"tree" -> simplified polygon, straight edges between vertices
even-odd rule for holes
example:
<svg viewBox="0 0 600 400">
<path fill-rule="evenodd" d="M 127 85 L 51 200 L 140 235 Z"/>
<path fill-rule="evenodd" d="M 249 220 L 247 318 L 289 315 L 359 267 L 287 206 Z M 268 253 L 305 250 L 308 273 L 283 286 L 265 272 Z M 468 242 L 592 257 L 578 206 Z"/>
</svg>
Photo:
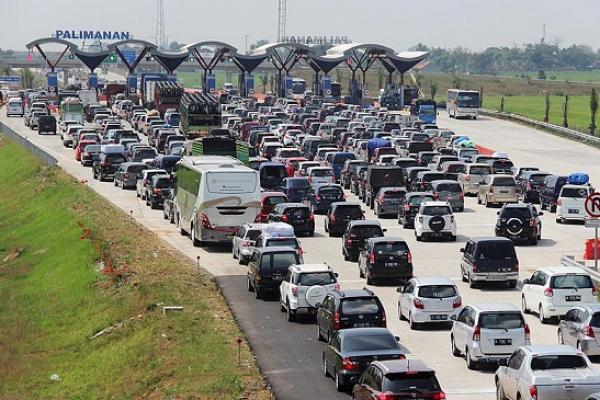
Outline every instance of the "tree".
<svg viewBox="0 0 600 400">
<path fill-rule="evenodd" d="M 549 122 L 550 101 L 550 96 L 548 92 L 549 91 L 544 91 L 545 97 L 545 104 L 544 117 L 543 121 L 547 123 Z"/>
<path fill-rule="evenodd" d="M 265 73 L 264 73 L 259 76 L 261 82 L 262 88 L 263 93 L 266 93 L 266 88 L 268 83 L 269 77 L 269 75 Z"/>
<path fill-rule="evenodd" d="M 32 71 L 28 68 L 25 68 L 21 69 L 21 81 L 24 88 L 33 88 L 34 75 Z"/>
<path fill-rule="evenodd" d="M 537 74 L 537 79 L 544 80 L 546 79 L 546 75 L 544 71 L 545 70 L 539 70 Z"/>
<path fill-rule="evenodd" d="M 595 88 L 592 88 L 590 96 L 590 121 L 589 132 L 591 135 L 595 135 L 596 123 L 596 119 L 598 111 L 599 105 L 599 99 L 598 94 Z"/>
<path fill-rule="evenodd" d="M 500 107 L 499 111 L 502 112 L 504 112 L 504 96 L 501 96 L 500 103 Z"/>
<path fill-rule="evenodd" d="M 385 77 L 383 69 L 378 69 L 377 71 L 378 83 L 379 89 L 385 88 L 384 87 L 384 85 Z"/>
<path fill-rule="evenodd" d="M 430 88 L 431 99 L 434 100 L 438 90 L 438 84 L 435 82 L 430 78 L 429 80 L 429 84 Z"/>
<path fill-rule="evenodd" d="M 181 50 L 181 48 L 185 46 L 185 45 L 176 41 L 172 41 L 168 46 L 168 50 L 172 52 L 176 52 Z"/>
<path fill-rule="evenodd" d="M 269 43 L 269 41 L 265 39 L 260 39 L 253 43 L 251 44 L 248 49 L 248 52 L 251 53 L 257 48 Z"/>
<path fill-rule="evenodd" d="M 462 80 L 458 77 L 455 74 L 452 81 L 452 88 L 456 89 L 460 89 L 462 85 Z"/>
<path fill-rule="evenodd" d="M 12 67 L 9 65 L 5 65 L 1 67 L 2 71 L 2 74 L 8 76 L 10 76 L 12 73 Z"/>
<path fill-rule="evenodd" d="M 569 96 L 567 95 L 565 95 L 565 99 L 563 107 L 563 127 L 568 128 L 568 106 Z"/>
</svg>

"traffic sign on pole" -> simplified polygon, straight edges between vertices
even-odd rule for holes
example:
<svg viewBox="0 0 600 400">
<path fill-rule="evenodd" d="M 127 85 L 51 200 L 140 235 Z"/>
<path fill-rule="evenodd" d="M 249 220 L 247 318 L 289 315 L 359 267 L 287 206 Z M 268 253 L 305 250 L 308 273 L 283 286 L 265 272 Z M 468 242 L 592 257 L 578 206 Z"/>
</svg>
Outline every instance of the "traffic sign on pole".
<svg viewBox="0 0 600 400">
<path fill-rule="evenodd" d="M 600 193 L 596 192 L 591 194 L 586 198 L 585 203 L 585 208 L 586 212 L 590 217 L 595 218 L 600 218 Z"/>
</svg>

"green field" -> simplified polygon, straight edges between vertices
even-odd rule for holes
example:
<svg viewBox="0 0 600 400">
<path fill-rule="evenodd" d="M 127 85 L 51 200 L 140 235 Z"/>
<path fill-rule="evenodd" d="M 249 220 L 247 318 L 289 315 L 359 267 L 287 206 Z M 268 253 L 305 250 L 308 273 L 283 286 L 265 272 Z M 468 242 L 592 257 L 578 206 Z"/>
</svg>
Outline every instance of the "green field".
<svg viewBox="0 0 600 400">
<path fill-rule="evenodd" d="M 180 81 L 184 87 L 189 88 L 200 88 L 202 84 L 202 80 L 203 72 L 177 72 L 177 76 Z M 234 85 L 238 85 L 238 79 L 239 75 L 236 73 L 231 74 L 231 80 L 227 81 L 226 73 L 223 71 L 215 71 L 216 79 L 216 83 L 217 89 L 222 88 L 224 83 L 227 82 L 233 83 Z"/>
<path fill-rule="evenodd" d="M 263 383 L 247 346 L 243 342 L 241 366 L 237 362 L 237 338 L 242 337 L 223 299 L 207 276 L 198 273 L 195 266 L 84 185 L 57 169 L 44 167 L 28 153 L 0 135 L 0 310 L 0 397 L 6 399 L 155 399 L 178 398 L 213 399 L 268 399 L 270 395 Z M 163 315 L 161 305 L 182 305 L 184 310 Z M 106 328 L 110 330 L 97 338 L 91 338 Z M 55 373 L 59 380 L 50 379 Z"/>
<path fill-rule="evenodd" d="M 545 71 L 547 81 L 548 80 L 557 80 L 577 82 L 600 82 L 600 68 L 595 70 L 579 71 L 565 71 L 553 70 Z M 522 75 L 528 76 L 532 79 L 537 79 L 538 71 L 518 72 L 514 71 L 500 72 L 497 76 L 514 77 L 522 77 Z"/>
<path fill-rule="evenodd" d="M 544 117 L 545 103 L 545 96 L 510 96 L 504 98 L 504 111 L 518 114 L 542 121 Z M 568 119 L 569 127 L 585 133 L 590 122 L 589 96 L 569 96 Z M 563 122 L 563 114 L 564 96 L 550 96 L 550 106 L 549 121 L 550 123 L 562 126 Z M 484 96 L 483 107 L 490 109 L 499 110 L 501 96 Z"/>
</svg>

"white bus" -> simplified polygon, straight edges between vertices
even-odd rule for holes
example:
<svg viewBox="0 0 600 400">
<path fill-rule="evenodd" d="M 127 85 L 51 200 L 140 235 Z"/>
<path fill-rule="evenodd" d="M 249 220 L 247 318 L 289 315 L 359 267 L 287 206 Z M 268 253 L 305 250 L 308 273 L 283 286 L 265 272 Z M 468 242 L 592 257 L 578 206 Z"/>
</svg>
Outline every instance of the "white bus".
<svg viewBox="0 0 600 400">
<path fill-rule="evenodd" d="M 194 247 L 203 244 L 221 244 L 230 243 L 233 237 L 241 225 L 254 222 L 260 211 L 260 181 L 258 172 L 245 166 L 238 160 L 231 157 L 219 156 L 204 156 L 200 157 L 183 157 L 177 165 L 175 195 L 174 199 L 179 227 L 181 234 L 190 234 Z"/>
<path fill-rule="evenodd" d="M 456 89 L 449 89 L 446 104 L 446 110 L 449 116 L 450 117 L 459 118 L 464 117 L 476 119 L 479 112 L 480 100 L 480 96 L 478 91 Z"/>
<path fill-rule="evenodd" d="M 294 99 L 303 99 L 305 98 L 306 86 L 306 82 L 304 79 L 298 78 L 293 78 L 292 83 L 292 96 L 290 96 Z"/>
</svg>

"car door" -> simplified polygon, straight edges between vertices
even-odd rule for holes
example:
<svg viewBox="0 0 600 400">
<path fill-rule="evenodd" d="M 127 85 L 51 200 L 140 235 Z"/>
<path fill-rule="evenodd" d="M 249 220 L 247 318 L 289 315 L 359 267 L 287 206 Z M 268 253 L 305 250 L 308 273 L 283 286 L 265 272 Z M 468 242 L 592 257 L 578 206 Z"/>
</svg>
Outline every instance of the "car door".
<svg viewBox="0 0 600 400">
<path fill-rule="evenodd" d="M 545 285 L 548 280 L 548 276 L 544 273 L 540 271 L 538 271 L 532 276 L 534 283 L 529 285 L 529 293 L 526 298 L 527 306 L 530 310 L 534 311 L 538 311 L 539 305 L 541 304 L 544 293 Z"/>
<path fill-rule="evenodd" d="M 466 345 L 465 337 L 466 331 L 466 323 L 468 314 L 469 314 L 470 309 L 468 306 L 463 308 L 459 314 L 455 322 L 453 323 L 452 332 L 453 337 L 456 348 L 460 351 L 463 351 Z"/>
<path fill-rule="evenodd" d="M 475 246 L 474 242 L 468 241 L 465 246 L 461 263 L 461 267 L 463 272 L 468 276 L 472 270 L 473 259 Z"/>
<path fill-rule="evenodd" d="M 318 309 L 317 314 L 317 324 L 321 332 L 325 333 L 328 329 L 328 324 L 330 309 L 330 305 L 333 300 L 331 296 L 327 295 L 324 300 L 322 306 Z"/>
<path fill-rule="evenodd" d="M 565 318 L 563 325 L 564 329 L 562 330 L 563 338 L 564 343 L 575 347 L 577 342 L 577 323 L 578 319 L 579 309 L 575 308 L 575 309 L 570 310 L 566 313 Z"/>
<path fill-rule="evenodd" d="M 408 316 L 410 312 L 412 303 L 414 296 L 413 292 L 414 292 L 416 285 L 414 280 L 410 280 L 404 288 L 404 290 L 401 294 L 402 301 L 401 305 L 402 309 L 403 316 Z"/>
<path fill-rule="evenodd" d="M 259 256 L 258 252 L 254 251 L 250 257 L 250 260 L 248 266 L 248 279 L 251 285 L 255 287 L 256 286 L 255 282 L 255 278 L 258 270 L 259 262 Z"/>
<path fill-rule="evenodd" d="M 519 372 L 522 366 L 524 358 L 524 352 L 521 350 L 516 350 L 511 356 L 508 361 L 506 369 L 504 378 L 502 382 L 502 386 L 504 390 L 505 395 L 510 399 L 517 399 L 518 382 L 519 380 L 520 372 Z"/>
<path fill-rule="evenodd" d="M 237 253 L 238 258 L 240 254 L 240 244 L 243 239 L 244 235 L 245 237 L 246 227 L 242 225 L 238 231 L 235 236 L 234 236 L 232 245 L 234 254 Z"/>
</svg>

